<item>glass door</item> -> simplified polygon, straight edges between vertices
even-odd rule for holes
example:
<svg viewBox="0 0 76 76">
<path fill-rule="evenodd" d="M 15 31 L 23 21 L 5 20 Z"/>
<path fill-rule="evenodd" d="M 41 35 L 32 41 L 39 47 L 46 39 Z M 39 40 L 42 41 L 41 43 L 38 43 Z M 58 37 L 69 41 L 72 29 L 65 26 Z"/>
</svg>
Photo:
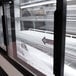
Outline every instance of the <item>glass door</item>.
<svg viewBox="0 0 76 76">
<path fill-rule="evenodd" d="M 16 36 L 16 45 L 17 49 L 16 54 L 18 55 L 16 55 L 19 60 L 19 62 L 23 65 L 29 70 L 33 73 L 39 76 L 53 76 L 53 49 L 54 33 L 54 14 L 56 7 L 56 0 L 15 0 L 14 3 L 15 4 L 14 7 L 15 11 L 14 9 L 15 17 L 15 28 L 16 32 L 15 30 Z"/>
<path fill-rule="evenodd" d="M 54 40 L 54 22 L 54 13 L 56 10 L 56 0 L 14 0 L 14 2 L 11 0 L 12 1 L 5 2 L 3 7 L 4 11 L 4 16 L 6 27 L 5 25 L 6 32 L 6 36 L 8 55 L 15 60 L 25 68 L 29 71 L 35 75 L 42 76 L 54 76 L 53 73 L 53 64 L 54 58 L 53 54 Z M 60 17 L 59 15 L 59 11 L 62 11 L 60 13 L 61 14 L 63 14 L 63 10 L 64 9 L 60 10 L 61 8 L 61 6 L 59 9 L 59 5 L 61 5 L 63 7 L 63 5 L 59 4 L 59 1 L 58 1 L 58 14 L 57 12 L 58 16 L 56 16 L 60 19 L 62 19 L 60 23 L 58 24 L 62 24 L 61 26 L 57 24 L 57 26 L 60 26 L 60 28 L 64 27 L 63 24 L 65 24 L 65 21 L 63 17 L 65 14 Z M 60 37 L 59 35 L 63 34 L 64 30 L 61 31 L 61 29 L 59 30 L 62 32 L 57 35 L 55 35 Z M 59 41 L 59 43 L 64 43 L 62 39 L 64 38 L 61 38 L 62 41 Z M 61 48 L 63 47 L 61 45 L 60 50 L 63 51 Z M 64 0 L 63 1 L 63 2 L 60 0 L 61 3 L 63 4 Z M 58 55 L 57 59 L 59 57 Z M 59 61 L 60 62 L 64 60 Z M 58 47 L 59 49 L 59 44 Z M 58 53 L 58 48 L 57 51 Z M 64 71 L 59 71 L 62 72 Z M 69 1 L 71 0 L 67 0 Z M 63 35 L 62 37 L 64 37 Z"/>
</svg>

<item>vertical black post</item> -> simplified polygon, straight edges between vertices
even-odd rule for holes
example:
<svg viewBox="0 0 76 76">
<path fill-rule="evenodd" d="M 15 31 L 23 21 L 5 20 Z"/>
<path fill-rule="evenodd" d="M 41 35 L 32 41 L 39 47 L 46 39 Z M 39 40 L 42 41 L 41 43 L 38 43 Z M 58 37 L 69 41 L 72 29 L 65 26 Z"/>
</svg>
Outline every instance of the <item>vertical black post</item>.
<svg viewBox="0 0 76 76">
<path fill-rule="evenodd" d="M 6 22 L 5 18 L 6 20 L 5 12 L 5 6 L 4 6 L 5 4 L 4 0 L 2 0 L 2 8 L 3 12 L 2 21 L 3 33 L 4 39 L 4 43 L 6 47 L 6 49 L 7 53 L 6 51 L 7 55 L 8 55 L 8 48 L 7 48 L 9 40 L 8 42 L 8 27 L 6 23 Z"/>
<path fill-rule="evenodd" d="M 57 0 L 57 8 L 54 15 L 54 72 L 55 76 L 64 76 L 64 64 L 65 50 L 65 39 L 66 25 L 66 0 Z"/>
</svg>

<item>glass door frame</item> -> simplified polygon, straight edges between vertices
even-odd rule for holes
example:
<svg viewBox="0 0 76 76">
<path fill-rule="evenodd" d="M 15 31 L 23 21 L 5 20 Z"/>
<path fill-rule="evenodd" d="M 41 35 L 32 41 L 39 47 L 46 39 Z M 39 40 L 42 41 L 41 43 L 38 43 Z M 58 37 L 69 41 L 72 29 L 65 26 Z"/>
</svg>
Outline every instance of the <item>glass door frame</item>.
<svg viewBox="0 0 76 76">
<path fill-rule="evenodd" d="M 64 63 L 65 49 L 65 36 L 66 22 L 66 0 L 55 0 L 57 1 L 56 10 L 54 16 L 54 21 L 55 19 L 54 24 L 54 67 L 53 65 L 54 69 L 54 72 L 55 76 L 64 76 Z M 14 59 L 18 60 L 21 64 L 22 62 L 22 65 L 27 65 L 28 70 L 30 67 L 32 71 L 36 73 L 35 74 L 39 75 L 40 76 L 42 76 L 43 74 L 38 71 L 26 63 L 22 61 L 22 60 L 17 57 L 16 42 L 15 28 L 15 23 L 14 8 L 14 0 L 11 0 L 10 6 L 13 6 L 11 7 L 10 8 L 11 23 L 11 27 L 12 37 L 12 42 L 15 42 L 13 45 L 13 48 L 15 48 L 13 51 L 13 55 Z M 6 33 L 6 35 L 7 37 L 5 38 L 8 39 L 8 33 L 7 31 Z M 8 40 L 7 40 L 6 45 L 7 43 L 7 49 L 8 47 Z M 7 30 L 8 28 L 9 27 L 6 27 L 6 32 Z M 10 0 L 7 1 L 9 2 Z M 39 74 L 40 73 L 40 75 Z"/>
<path fill-rule="evenodd" d="M 64 67 L 65 53 L 65 41 L 66 27 L 66 2 L 68 1 L 64 0 L 57 0 L 57 6 L 54 16 L 54 71 L 53 71 L 55 75 L 56 76 L 64 76 Z"/>
</svg>

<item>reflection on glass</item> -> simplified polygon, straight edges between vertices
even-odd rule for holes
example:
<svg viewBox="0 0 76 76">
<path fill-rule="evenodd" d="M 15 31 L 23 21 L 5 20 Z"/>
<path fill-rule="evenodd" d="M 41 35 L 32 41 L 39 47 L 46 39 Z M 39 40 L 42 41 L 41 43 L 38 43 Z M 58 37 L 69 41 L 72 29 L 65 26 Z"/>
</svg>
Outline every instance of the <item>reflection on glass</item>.
<svg viewBox="0 0 76 76">
<path fill-rule="evenodd" d="M 21 19 L 20 17 L 21 22 L 21 26 L 27 29 L 31 28 L 36 29 L 44 30 L 49 31 L 53 31 L 53 24 L 54 26 L 53 20 L 54 16 L 53 18 L 54 14 L 55 6 L 52 4 L 48 4 L 50 5 L 46 4 L 48 5 L 34 7 L 21 9 Z"/>
<path fill-rule="evenodd" d="M 65 66 L 64 70 L 65 72 L 65 76 L 76 76 L 76 4 L 74 4 L 76 1 L 74 0 L 75 1 L 72 0 L 66 3 L 68 4 L 67 7 L 67 17 L 66 30 L 66 44 L 65 48 L 66 46 L 65 53 Z"/>
<path fill-rule="evenodd" d="M 40 5 L 36 3 L 36 5 L 32 7 L 33 6 L 29 7 L 27 7 L 27 5 L 20 5 L 20 7 L 17 7 L 15 4 L 15 21 L 16 33 L 17 49 L 17 57 L 19 58 L 30 65 L 34 68 L 42 73 L 47 76 L 53 75 L 53 32 L 54 28 L 53 30 L 54 26 L 54 12 L 56 8 L 55 5 L 55 3 L 51 3 L 47 2 L 49 3 L 45 2 L 46 3 L 41 2 L 41 4 Z M 32 1 L 43 1 L 41 0 L 30 0 Z M 30 6 L 30 3 L 29 5 Z"/>
<path fill-rule="evenodd" d="M 3 13 L 1 5 L 0 8 L 0 47 L 4 49 L 5 51 L 6 49 L 4 42 L 3 30 L 2 23 L 2 19 Z"/>
<path fill-rule="evenodd" d="M 50 1 L 48 0 L 22 0 L 19 2 L 24 3 L 28 3 L 26 4 L 31 3 L 32 3 L 44 1 Z"/>
</svg>

